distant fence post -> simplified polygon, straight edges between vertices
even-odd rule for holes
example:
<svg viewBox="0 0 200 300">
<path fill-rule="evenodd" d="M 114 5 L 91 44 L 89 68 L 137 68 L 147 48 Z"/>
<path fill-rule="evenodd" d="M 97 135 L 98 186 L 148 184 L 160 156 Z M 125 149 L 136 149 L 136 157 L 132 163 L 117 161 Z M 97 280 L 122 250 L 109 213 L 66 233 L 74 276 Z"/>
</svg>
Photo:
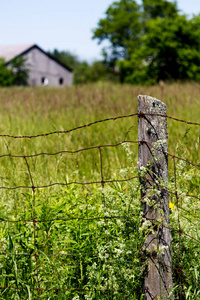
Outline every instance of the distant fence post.
<svg viewBox="0 0 200 300">
<path fill-rule="evenodd" d="M 149 229 L 149 233 L 145 241 L 143 249 L 148 258 L 148 263 L 145 274 L 144 289 L 147 300 L 156 299 L 174 299 L 172 292 L 172 270 L 171 247 L 171 234 L 169 228 L 169 194 L 167 186 L 168 180 L 168 157 L 166 153 L 168 151 L 167 142 L 167 118 L 150 114 L 167 114 L 166 104 L 150 96 L 138 95 L 138 122 L 139 150 L 138 169 L 140 173 L 142 204 L 143 202 L 144 223 Z"/>
</svg>

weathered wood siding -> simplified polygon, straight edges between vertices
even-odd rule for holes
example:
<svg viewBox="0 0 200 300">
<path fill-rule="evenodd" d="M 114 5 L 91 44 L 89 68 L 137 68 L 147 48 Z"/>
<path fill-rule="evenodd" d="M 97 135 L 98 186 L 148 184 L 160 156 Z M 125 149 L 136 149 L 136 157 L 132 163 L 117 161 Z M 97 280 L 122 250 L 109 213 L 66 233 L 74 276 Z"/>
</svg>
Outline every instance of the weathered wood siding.
<svg viewBox="0 0 200 300">
<path fill-rule="evenodd" d="M 38 49 L 37 48 L 33 48 L 27 53 L 26 53 L 25 57 L 27 57 L 27 63 L 29 70 L 29 77 L 28 81 L 29 85 L 36 86 L 41 86 L 45 84 L 41 81 L 44 81 L 44 78 L 48 79 L 48 85 L 51 86 L 70 86 L 72 83 L 72 76 L 73 76 L 72 72 L 68 70 L 64 67 L 46 55 Z M 61 83 L 62 80 L 62 85 Z"/>
</svg>

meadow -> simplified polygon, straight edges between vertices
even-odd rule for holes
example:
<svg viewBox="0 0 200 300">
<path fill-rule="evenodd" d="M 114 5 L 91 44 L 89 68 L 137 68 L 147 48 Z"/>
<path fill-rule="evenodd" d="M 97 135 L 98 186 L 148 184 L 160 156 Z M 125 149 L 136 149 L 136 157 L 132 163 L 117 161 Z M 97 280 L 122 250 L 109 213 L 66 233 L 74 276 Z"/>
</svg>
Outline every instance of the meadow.
<svg viewBox="0 0 200 300">
<path fill-rule="evenodd" d="M 135 141 L 138 139 L 137 116 L 117 119 L 98 123 L 82 128 L 76 128 L 98 120 L 137 113 L 137 94 L 151 95 L 163 101 L 167 105 L 168 115 L 188 121 L 200 123 L 200 85 L 196 83 L 182 83 L 166 84 L 163 89 L 158 86 L 148 87 L 124 85 L 102 84 L 75 86 L 63 89 L 47 88 L 0 88 L 0 95 L 0 246 L 0 299 L 88 299 L 143 299 L 142 283 L 146 261 L 142 254 L 142 248 L 147 230 L 143 225 L 139 180 L 122 181 L 132 177 L 137 177 L 138 144 L 122 144 L 115 147 L 103 147 L 99 150 L 98 145 L 115 145 L 127 140 Z M 176 197 L 170 193 L 170 202 L 174 204 L 170 217 L 170 226 L 175 229 L 179 228 L 178 217 L 179 215 L 181 229 L 194 239 L 182 234 L 180 241 L 178 231 L 172 231 L 173 270 L 174 299 L 178 299 L 181 291 L 184 299 L 200 299 L 200 213 L 199 206 L 200 178 L 200 168 L 192 166 L 182 160 L 177 160 L 177 190 L 180 202 L 178 211 Z M 168 141 L 169 153 L 183 158 L 200 166 L 200 127 L 168 119 Z M 169 190 L 175 192 L 175 183 L 173 161 L 169 157 Z M 5 135 L 20 136 L 33 136 L 57 131 L 52 135 L 16 139 Z M 104 186 L 101 183 L 103 174 L 104 181 L 112 181 Z M 74 128 L 78 129 L 65 133 L 58 132 Z M 91 148 L 86 151 L 78 151 L 86 148 Z M 26 156 L 43 153 L 38 156 Z M 40 188 L 32 189 L 33 185 Z M 94 184 L 81 184 L 90 182 Z M 185 272 L 180 272 L 179 267 Z"/>
</svg>

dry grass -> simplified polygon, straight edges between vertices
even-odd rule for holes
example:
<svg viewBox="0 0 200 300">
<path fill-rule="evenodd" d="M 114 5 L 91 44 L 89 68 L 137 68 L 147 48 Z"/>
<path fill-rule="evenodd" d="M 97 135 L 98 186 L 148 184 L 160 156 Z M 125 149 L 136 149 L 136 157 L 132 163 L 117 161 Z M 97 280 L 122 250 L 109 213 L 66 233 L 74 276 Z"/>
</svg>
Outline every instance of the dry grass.
<svg viewBox="0 0 200 300">
<path fill-rule="evenodd" d="M 65 130 L 104 118 L 130 114 L 137 112 L 137 94 L 146 94 L 157 97 L 166 103 L 168 110 L 168 115 L 195 122 L 199 122 L 200 110 L 200 86 L 196 83 L 186 83 L 184 84 L 173 84 L 162 87 L 158 86 L 148 87 L 135 87 L 128 85 L 113 85 L 105 84 L 80 86 L 63 89 L 45 88 L 6 88 L 0 89 L 0 134 L 27 135 L 32 135 L 59 130 Z M 1 138 L 1 154 L 9 153 L 14 154 L 32 154 L 42 152 L 56 152 L 62 150 L 75 150 L 86 147 L 120 142 L 125 139 L 137 140 L 137 117 L 113 121 L 100 124 L 65 135 L 58 134 L 53 136 L 28 140 L 15 140 L 8 138 Z M 92 176 L 99 171 L 99 159 L 97 151 L 93 150 L 84 154 L 63 156 L 49 159 L 38 158 L 33 162 L 35 171 L 38 167 L 42 176 L 56 180 L 63 167 L 67 175 L 75 174 L 79 168 L 80 176 Z M 169 120 L 168 124 L 169 140 L 169 151 L 174 154 L 183 156 L 190 160 L 199 161 L 199 146 L 200 128 Z M 104 161 L 108 178 L 117 169 L 121 168 L 127 162 L 124 152 L 115 147 L 115 149 L 105 150 Z M 8 159 L 4 159 L 3 167 L 11 169 Z M 137 161 L 137 146 L 133 146 L 134 158 Z"/>
<path fill-rule="evenodd" d="M 145 94 L 153 96 L 164 101 L 168 108 L 168 115 L 186 120 L 200 123 L 200 86 L 195 83 L 187 83 L 148 87 L 139 87 L 103 84 L 72 87 L 64 89 L 42 88 L 0 88 L 0 134 L 23 135 L 34 135 L 59 130 L 65 130 L 104 118 L 131 114 L 137 112 L 137 94 Z M 53 295 L 57 287 L 72 287 L 68 281 L 73 277 L 75 289 L 78 285 L 84 286 L 86 280 L 82 274 L 82 258 L 74 257 L 72 263 L 73 267 L 70 266 L 68 257 L 52 256 L 45 257 L 46 254 L 58 253 L 64 250 L 74 252 L 88 252 L 88 256 L 84 258 L 87 264 L 91 265 L 90 253 L 92 248 L 96 251 L 96 247 L 101 242 L 101 233 L 95 222 L 86 225 L 75 220 L 68 223 L 56 222 L 38 222 L 36 227 L 37 253 L 42 254 L 39 258 L 39 264 L 40 284 L 42 288 L 52 289 L 52 299 L 72 299 L 71 295 L 61 291 L 59 295 Z M 99 208 L 102 203 L 102 196 L 98 186 L 79 187 L 75 184 L 65 188 L 58 186 L 52 189 L 37 189 L 35 198 L 31 194 L 32 190 L 21 189 L 8 191 L 0 189 L 1 220 L 7 220 L 32 219 L 34 214 L 38 220 L 43 220 L 77 216 L 88 218 L 88 210 L 80 209 L 82 204 L 89 201 L 91 208 L 91 218 L 99 213 L 92 208 Z M 43 152 L 53 153 L 62 150 L 77 150 L 81 148 L 107 144 L 115 144 L 126 139 L 137 140 L 137 116 L 98 124 L 66 134 L 57 134 L 31 139 L 14 139 L 7 137 L 0 137 L 0 155 L 6 154 L 25 155 Z M 1 286 L 17 286 L 19 281 L 24 290 L 2 290 L 3 299 L 38 299 L 36 291 L 26 292 L 29 287 L 36 288 L 35 275 L 31 268 L 35 269 L 35 262 L 31 256 L 13 255 L 11 260 L 10 253 L 25 252 L 30 253 L 34 248 L 33 224 L 24 222 L 12 223 L 3 221 L 0 228 L 2 248 L 9 255 L 1 255 Z M 61 154 L 54 156 L 41 156 L 27 159 L 35 186 L 71 180 L 88 181 L 101 180 L 99 149 L 94 149 L 89 151 L 79 153 Z M 192 193 L 198 198 L 199 192 L 199 173 L 198 168 L 187 169 L 188 165 L 177 168 L 177 179 L 181 205 L 185 209 L 181 211 L 181 228 L 199 240 L 199 207 L 197 201 L 184 195 Z M 168 125 L 169 138 L 168 143 L 170 153 L 183 157 L 196 163 L 200 163 L 200 127 L 169 120 Z M 20 185 L 31 186 L 31 181 L 24 158 L 0 157 L 0 186 L 14 187 Z M 121 146 L 102 150 L 104 179 L 112 179 L 119 178 L 119 170 L 130 167 L 124 147 Z M 124 204 L 126 220 L 129 207 L 123 199 L 130 190 L 129 201 L 139 217 L 139 191 L 134 181 L 130 183 L 129 190 L 126 185 L 116 185 L 113 194 L 109 194 L 106 200 L 108 208 L 112 211 L 114 202 L 118 199 L 120 203 L 116 202 L 116 215 L 121 215 Z M 181 235 L 181 267 L 188 274 L 197 281 L 199 271 L 194 272 L 199 266 L 199 244 Z M 174 230 L 173 243 L 173 266 L 178 268 L 179 264 L 177 256 L 179 245 L 179 234 Z M 136 218 L 130 218 L 131 222 L 126 222 L 136 236 L 131 238 L 131 242 L 139 245 L 141 234 L 135 227 Z M 195 300 L 197 288 L 193 281 L 185 277 L 182 282 L 186 293 L 190 286 Z M 131 146 L 134 171 L 137 175 L 137 144 Z M 119 237 L 125 240 L 129 231 L 116 227 L 116 242 Z M 169 159 L 170 173 L 169 187 L 174 191 L 174 183 L 172 163 Z M 175 208 L 171 215 L 172 225 L 178 229 L 177 218 Z M 179 285 L 179 274 L 174 274 L 174 286 Z M 41 299 L 50 299 L 49 293 L 43 290 Z M 70 241 L 64 243 L 69 227 L 71 231 Z M 139 275 L 139 270 L 135 264 L 132 269 Z M 176 198 L 171 195 L 170 200 L 176 204 Z M 99 263 L 99 275 L 103 269 Z M 118 223 L 110 225 L 113 230 Z M 77 262 L 77 269 L 74 269 L 74 261 Z M 135 252 L 135 248 L 131 245 L 131 251 Z M 116 266 L 122 260 L 117 260 Z M 70 243 L 73 238 L 76 242 Z M 87 245 L 82 248 L 82 244 Z"/>
</svg>

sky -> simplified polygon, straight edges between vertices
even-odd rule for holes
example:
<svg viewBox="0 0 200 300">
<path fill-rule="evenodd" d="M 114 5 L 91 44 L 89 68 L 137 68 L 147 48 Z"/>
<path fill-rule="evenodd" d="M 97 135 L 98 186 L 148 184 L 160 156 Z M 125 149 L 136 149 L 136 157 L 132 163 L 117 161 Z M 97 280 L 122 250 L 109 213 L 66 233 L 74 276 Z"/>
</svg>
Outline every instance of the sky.
<svg viewBox="0 0 200 300">
<path fill-rule="evenodd" d="M 0 10 L 1 14 L 0 21 L 0 45 L 21 44 L 29 44 L 36 43 L 46 51 L 56 49 L 69 51 L 78 56 L 82 60 L 86 60 L 89 62 L 102 58 L 101 51 L 104 45 L 98 45 L 97 41 L 92 39 L 92 30 L 96 28 L 99 19 L 104 17 L 104 14 L 109 5 L 115 1 L 113 0 L 28 0 L 0 0 Z M 200 0 L 178 0 L 178 6 L 180 10 L 189 15 L 200 13 Z"/>
</svg>

